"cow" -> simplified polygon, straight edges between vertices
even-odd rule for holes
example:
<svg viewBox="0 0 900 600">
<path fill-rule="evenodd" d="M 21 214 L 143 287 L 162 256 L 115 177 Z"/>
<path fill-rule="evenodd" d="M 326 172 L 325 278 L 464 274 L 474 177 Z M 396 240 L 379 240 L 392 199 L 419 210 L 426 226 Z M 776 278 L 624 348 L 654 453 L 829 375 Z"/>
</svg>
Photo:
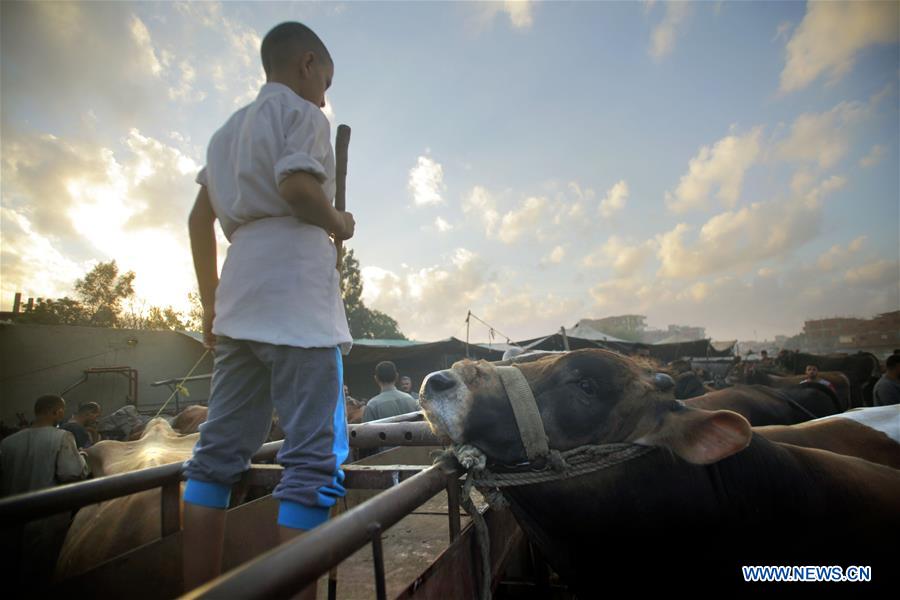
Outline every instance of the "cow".
<svg viewBox="0 0 900 600">
<path fill-rule="evenodd" d="M 776 364 L 794 374 L 803 374 L 807 365 L 815 365 L 820 371 L 841 371 L 848 377 L 851 387 L 851 407 L 872 406 L 872 388 L 881 374 L 881 364 L 875 355 L 865 352 L 860 352 L 851 355 L 843 354 L 817 355 L 795 351 L 781 350 L 776 358 Z"/>
<path fill-rule="evenodd" d="M 651 379 L 623 356 L 595 348 L 514 364 L 531 390 L 550 450 L 549 456 L 528 457 L 500 372 L 489 362 L 460 361 L 447 370 L 430 374 L 423 384 L 419 400 L 435 433 L 460 447 L 479 451 L 491 473 L 544 474 L 560 468 L 559 453 L 594 444 L 613 452 L 639 450 L 588 474 L 500 489 L 523 530 L 576 593 L 591 594 L 615 580 L 631 594 L 660 586 L 680 586 L 691 591 L 703 588 L 720 590 L 744 585 L 741 565 L 868 565 L 880 585 L 896 579 L 894 533 L 900 529 L 900 471 L 862 459 L 811 448 L 773 442 L 754 433 L 746 419 L 733 411 L 695 409 L 655 389 Z"/>
<path fill-rule="evenodd" d="M 171 422 L 172 429 L 179 434 L 185 435 L 199 432 L 199 426 L 206 421 L 208 414 L 208 407 L 199 405 L 191 405 L 183 410 L 174 417 Z"/>
<path fill-rule="evenodd" d="M 900 470 L 900 404 L 894 406 L 861 408 L 795 425 L 773 425 L 753 428 L 754 432 L 772 441 L 825 450 L 850 456 L 855 456 Z"/>
<path fill-rule="evenodd" d="M 78 511 L 67 534 L 56 568 L 56 579 L 63 579 L 85 572 L 105 561 L 160 537 L 160 489 L 155 489 L 87 506 Z M 87 460 L 94 477 L 117 474 L 186 460 L 190 457 L 200 433 L 181 436 L 176 433 L 164 418 L 155 418 L 148 422 L 140 439 L 136 441 L 122 442 L 111 440 L 100 441 L 86 450 Z"/>
<path fill-rule="evenodd" d="M 845 409 L 834 391 L 824 385 L 812 383 L 778 389 L 760 385 L 737 385 L 684 400 L 685 404 L 690 407 L 711 410 L 730 410 L 740 414 L 749 421 L 752 426 L 777 425 L 790 425 L 841 412 Z"/>
<path fill-rule="evenodd" d="M 764 370 L 750 367 L 743 372 L 739 377 L 732 380 L 733 384 L 738 383 L 762 385 L 773 388 L 785 388 L 798 385 L 806 379 L 806 375 L 778 375 Z M 850 381 L 846 375 L 839 371 L 818 372 L 819 379 L 824 379 L 830 383 L 843 411 L 850 409 L 852 405 Z"/>
<path fill-rule="evenodd" d="M 360 400 L 358 400 L 350 396 L 346 396 L 345 401 L 345 406 L 346 416 L 348 424 L 358 424 L 363 422 L 362 419 L 363 419 L 366 403 Z"/>
</svg>

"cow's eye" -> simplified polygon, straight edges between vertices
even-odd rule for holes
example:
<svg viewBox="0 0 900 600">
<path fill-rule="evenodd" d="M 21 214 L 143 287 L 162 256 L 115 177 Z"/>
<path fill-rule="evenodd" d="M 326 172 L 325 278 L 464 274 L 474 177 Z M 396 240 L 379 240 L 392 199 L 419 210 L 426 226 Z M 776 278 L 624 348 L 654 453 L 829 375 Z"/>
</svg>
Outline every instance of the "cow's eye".
<svg viewBox="0 0 900 600">
<path fill-rule="evenodd" d="M 594 387 L 592 382 L 588 379 L 582 379 L 577 383 L 582 391 L 589 395 L 594 395 Z"/>
</svg>

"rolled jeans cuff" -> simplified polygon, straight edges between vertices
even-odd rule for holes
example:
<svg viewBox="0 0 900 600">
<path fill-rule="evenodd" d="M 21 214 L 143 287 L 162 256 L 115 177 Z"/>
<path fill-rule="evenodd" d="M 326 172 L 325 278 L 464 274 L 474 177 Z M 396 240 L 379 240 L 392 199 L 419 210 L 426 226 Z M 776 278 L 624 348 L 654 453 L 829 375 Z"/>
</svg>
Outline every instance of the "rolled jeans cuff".
<svg viewBox="0 0 900 600">
<path fill-rule="evenodd" d="M 203 481 L 192 479 L 188 479 L 184 494 L 184 501 L 193 504 L 210 508 L 227 509 L 230 503 L 231 485 Z"/>
<path fill-rule="evenodd" d="M 320 525 L 328 520 L 329 512 L 329 508 L 317 506 L 313 507 L 290 501 L 280 501 L 278 520 L 278 525 L 285 527 L 296 529 L 310 530 Z"/>
</svg>

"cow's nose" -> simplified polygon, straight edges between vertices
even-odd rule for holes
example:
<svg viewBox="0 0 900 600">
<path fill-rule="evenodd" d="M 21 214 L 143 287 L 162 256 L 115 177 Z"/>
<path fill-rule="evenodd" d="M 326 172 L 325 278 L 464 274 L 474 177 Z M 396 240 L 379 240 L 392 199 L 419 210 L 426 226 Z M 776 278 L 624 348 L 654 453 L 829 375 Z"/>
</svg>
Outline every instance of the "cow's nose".
<svg viewBox="0 0 900 600">
<path fill-rule="evenodd" d="M 437 393 L 449 390 L 456 386 L 456 381 L 444 372 L 437 372 L 429 376 L 426 383 L 427 390 Z"/>
</svg>

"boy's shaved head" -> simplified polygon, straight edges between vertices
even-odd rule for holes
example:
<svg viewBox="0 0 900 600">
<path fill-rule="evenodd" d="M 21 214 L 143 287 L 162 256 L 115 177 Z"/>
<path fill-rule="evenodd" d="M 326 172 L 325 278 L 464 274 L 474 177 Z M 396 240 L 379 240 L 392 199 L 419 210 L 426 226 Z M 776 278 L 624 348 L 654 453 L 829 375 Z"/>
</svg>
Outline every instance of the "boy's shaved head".
<svg viewBox="0 0 900 600">
<path fill-rule="evenodd" d="M 289 65 L 291 61 L 304 52 L 311 51 L 327 63 L 333 63 L 328 51 L 321 39 L 308 27 L 298 22 L 284 22 L 274 27 L 263 39 L 261 47 L 261 56 L 263 67 L 267 77 L 271 77 L 274 71 Z"/>
</svg>

